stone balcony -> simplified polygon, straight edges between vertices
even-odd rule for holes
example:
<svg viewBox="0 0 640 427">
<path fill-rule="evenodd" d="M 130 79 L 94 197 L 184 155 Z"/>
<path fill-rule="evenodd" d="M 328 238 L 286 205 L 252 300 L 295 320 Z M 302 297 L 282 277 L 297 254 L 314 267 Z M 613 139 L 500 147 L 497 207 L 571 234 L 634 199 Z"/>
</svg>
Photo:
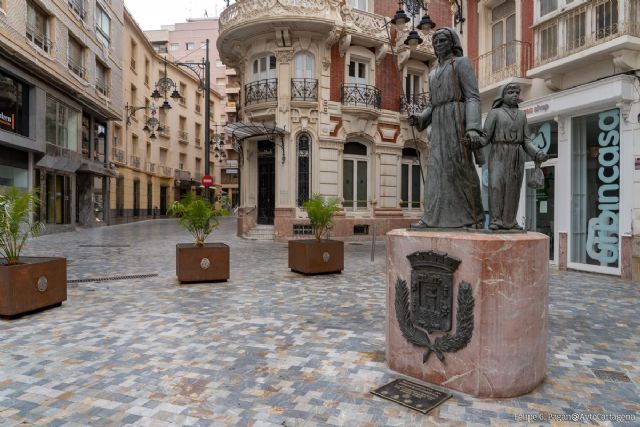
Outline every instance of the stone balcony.
<svg viewBox="0 0 640 427">
<path fill-rule="evenodd" d="M 520 84 L 528 84 L 529 82 L 526 75 L 531 66 L 531 47 L 529 43 L 518 41 L 514 41 L 509 43 L 503 44 L 490 51 L 483 54 L 472 60 L 473 66 L 477 76 L 480 93 L 484 95 L 490 93 L 494 93 L 503 85 L 510 82 L 516 82 Z"/>
</svg>

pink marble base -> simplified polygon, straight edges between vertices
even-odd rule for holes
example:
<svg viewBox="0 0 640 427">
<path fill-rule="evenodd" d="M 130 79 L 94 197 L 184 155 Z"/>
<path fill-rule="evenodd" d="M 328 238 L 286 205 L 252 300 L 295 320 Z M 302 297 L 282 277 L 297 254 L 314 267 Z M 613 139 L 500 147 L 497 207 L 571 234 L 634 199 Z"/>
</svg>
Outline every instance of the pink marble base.
<svg viewBox="0 0 640 427">
<path fill-rule="evenodd" d="M 528 393 L 541 383 L 545 377 L 548 327 L 548 237 L 539 233 L 499 234 L 440 231 L 414 231 L 402 229 L 389 231 L 387 247 L 387 275 L 386 361 L 391 369 L 410 376 L 478 397 L 511 397 Z M 407 257 L 415 251 L 439 250 L 463 261 L 454 274 L 453 322 L 450 334 L 456 333 L 456 324 L 458 285 L 463 280 L 471 284 L 475 300 L 473 337 L 466 347 L 454 353 L 444 353 L 444 363 L 432 354 L 426 364 L 421 363 L 425 348 L 414 346 L 403 337 L 398 325 L 395 309 L 395 285 L 398 278 L 411 282 L 411 266 Z M 430 335 L 431 341 L 445 333 L 435 332 Z"/>
</svg>

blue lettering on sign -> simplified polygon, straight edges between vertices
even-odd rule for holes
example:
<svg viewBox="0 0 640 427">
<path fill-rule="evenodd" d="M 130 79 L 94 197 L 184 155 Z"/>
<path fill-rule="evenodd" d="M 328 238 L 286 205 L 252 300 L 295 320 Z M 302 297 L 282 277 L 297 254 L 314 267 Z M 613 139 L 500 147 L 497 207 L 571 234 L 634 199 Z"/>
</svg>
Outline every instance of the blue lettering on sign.
<svg viewBox="0 0 640 427">
<path fill-rule="evenodd" d="M 619 256 L 619 181 L 620 172 L 618 164 L 620 156 L 619 151 L 619 114 L 618 109 L 600 113 L 598 125 L 600 132 L 598 136 L 598 142 L 600 146 L 598 156 L 598 177 L 601 183 L 598 189 L 598 204 L 599 216 L 589 219 L 588 226 L 586 251 L 591 258 L 596 260 L 603 266 L 613 263 L 617 263 Z"/>
<path fill-rule="evenodd" d="M 549 149 L 551 145 L 551 122 L 547 122 L 542 124 L 538 130 L 537 134 L 532 141 L 533 144 L 540 149 L 545 153 L 548 153 Z"/>
</svg>

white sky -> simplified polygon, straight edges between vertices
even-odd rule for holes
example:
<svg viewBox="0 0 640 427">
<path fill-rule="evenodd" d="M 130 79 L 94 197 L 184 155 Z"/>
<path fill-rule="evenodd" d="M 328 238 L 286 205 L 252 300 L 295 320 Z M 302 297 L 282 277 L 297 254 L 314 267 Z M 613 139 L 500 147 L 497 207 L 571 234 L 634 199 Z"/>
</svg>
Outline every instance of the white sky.
<svg viewBox="0 0 640 427">
<path fill-rule="evenodd" d="M 219 15 L 227 4 L 222 0 L 124 0 L 125 5 L 139 25 L 141 26 L 142 30 L 153 30 L 160 29 L 160 25 L 168 25 L 180 22 L 186 22 L 186 18 L 203 18 L 206 10 L 209 17 L 215 17 Z M 232 0 L 231 5 L 235 2 Z"/>
</svg>

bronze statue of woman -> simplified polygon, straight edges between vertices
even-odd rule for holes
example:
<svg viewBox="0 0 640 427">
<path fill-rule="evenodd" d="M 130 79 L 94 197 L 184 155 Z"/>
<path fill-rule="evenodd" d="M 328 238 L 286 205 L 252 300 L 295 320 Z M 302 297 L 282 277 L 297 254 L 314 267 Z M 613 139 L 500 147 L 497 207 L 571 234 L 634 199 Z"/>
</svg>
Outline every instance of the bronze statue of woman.
<svg viewBox="0 0 640 427">
<path fill-rule="evenodd" d="M 473 160 L 474 154 L 473 150 L 480 147 L 482 130 L 479 92 L 476 78 L 470 59 L 464 57 L 459 37 L 452 28 L 440 28 L 432 35 L 432 42 L 438 61 L 429 74 L 429 105 L 420 115 L 410 117 L 409 123 L 421 131 L 431 125 L 431 147 L 426 166 L 423 218 L 411 228 L 437 227 L 442 228 L 455 228 L 464 227 L 481 228 L 484 220 L 479 179 Z"/>
</svg>

